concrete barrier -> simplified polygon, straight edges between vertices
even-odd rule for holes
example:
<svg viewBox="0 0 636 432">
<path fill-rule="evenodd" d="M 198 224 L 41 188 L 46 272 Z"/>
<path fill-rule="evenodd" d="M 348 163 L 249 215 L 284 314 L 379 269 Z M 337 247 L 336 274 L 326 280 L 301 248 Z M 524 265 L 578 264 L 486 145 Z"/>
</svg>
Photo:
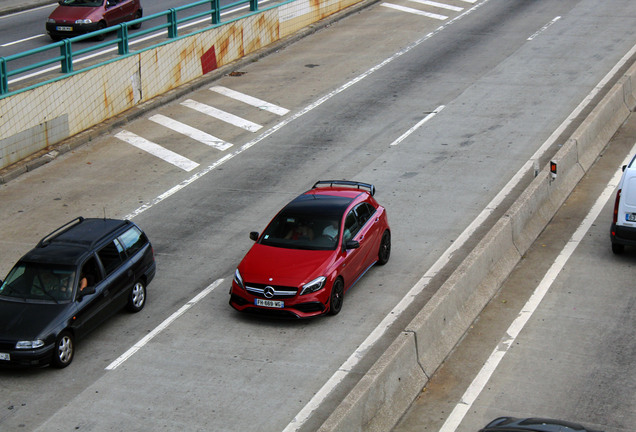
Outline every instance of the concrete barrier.
<svg viewBox="0 0 636 432">
<path fill-rule="evenodd" d="M 501 218 L 409 324 L 405 330 L 352 390 L 320 428 L 321 432 L 343 431 L 390 431 L 395 425 L 472 323 L 560 207 L 612 137 L 634 109 L 636 100 L 636 63 L 627 72 L 592 111 L 553 158 L 558 167 L 557 177 L 553 179 L 547 166 L 543 169 Z M 417 367 L 421 368 L 421 373 L 416 372 Z"/>
</svg>

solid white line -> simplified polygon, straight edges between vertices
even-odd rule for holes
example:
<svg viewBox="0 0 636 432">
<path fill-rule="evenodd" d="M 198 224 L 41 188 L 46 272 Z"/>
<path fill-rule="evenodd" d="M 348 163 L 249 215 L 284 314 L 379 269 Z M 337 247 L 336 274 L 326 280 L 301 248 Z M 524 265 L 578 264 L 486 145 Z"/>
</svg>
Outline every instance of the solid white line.
<svg viewBox="0 0 636 432">
<path fill-rule="evenodd" d="M 160 324 L 143 338 L 105 368 L 107 370 L 113 370 L 117 368 L 140 349 L 142 348 L 156 336 L 169 326 L 173 322 L 182 315 L 189 309 L 200 301 L 222 283 L 224 279 L 218 279 L 202 291 L 187 303 Z"/>
<path fill-rule="evenodd" d="M 258 108 L 275 114 L 281 116 L 288 114 L 289 110 L 254 97 L 242 93 L 222 86 L 213 86 L 210 90 L 231 98 L 245 103 Z"/>
<path fill-rule="evenodd" d="M 446 9 L 449 10 L 459 12 L 463 10 L 463 8 L 437 2 L 428 0 L 410 0 L 410 1 L 438 8 Z"/>
<path fill-rule="evenodd" d="M 262 128 L 262 126 L 242 118 L 205 104 L 189 99 L 182 102 L 181 105 L 191 108 L 202 113 L 246 130 L 251 132 L 255 132 Z"/>
<path fill-rule="evenodd" d="M 560 253 L 516 318 L 507 331 L 482 368 L 468 388 L 443 425 L 439 432 L 452 432 L 456 431 L 466 414 L 471 408 L 473 404 L 486 385 L 499 364 L 543 299 L 571 256 L 599 215 L 606 203 L 613 195 L 622 175 L 622 169 L 618 169 L 575 232 Z M 629 162 L 636 149 L 635 145 L 621 166 Z"/>
<path fill-rule="evenodd" d="M 159 124 L 207 145 L 222 151 L 226 150 L 232 146 L 232 144 L 227 142 L 207 133 L 183 123 L 160 114 L 155 114 L 148 119 Z"/>
<path fill-rule="evenodd" d="M 560 19 L 561 19 L 561 16 L 557 16 L 547 24 L 545 25 L 539 30 L 531 36 L 526 39 L 529 41 L 530 41 L 534 39 L 552 25 Z"/>
<path fill-rule="evenodd" d="M 449 18 L 443 15 L 430 13 L 426 12 L 416 9 L 403 6 L 390 3 L 382 3 L 381 6 L 383 6 L 404 12 L 423 16 L 439 20 L 445 20 Z"/>
<path fill-rule="evenodd" d="M 434 111 L 428 114 L 425 118 L 420 121 L 414 126 L 407 131 L 400 137 L 390 144 L 390 146 L 394 146 L 399 144 L 405 139 L 409 136 L 425 123 L 437 114 L 442 111 L 446 106 L 442 105 L 437 107 Z"/>
<path fill-rule="evenodd" d="M 199 164 L 148 140 L 133 133 L 124 130 L 115 135 L 115 137 L 151 154 L 188 172 L 196 168 Z"/>
<path fill-rule="evenodd" d="M 2 47 L 6 47 L 24 42 L 38 38 L 44 37 L 47 35 L 45 34 L 39 34 L 30 37 L 19 40 L 18 40 L 0 45 Z"/>
</svg>

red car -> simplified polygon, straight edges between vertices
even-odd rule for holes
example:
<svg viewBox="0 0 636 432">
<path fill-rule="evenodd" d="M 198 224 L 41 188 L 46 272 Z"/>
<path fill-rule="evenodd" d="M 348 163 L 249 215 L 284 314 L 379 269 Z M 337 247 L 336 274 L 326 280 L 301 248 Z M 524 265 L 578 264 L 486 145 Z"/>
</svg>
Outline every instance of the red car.
<svg viewBox="0 0 636 432">
<path fill-rule="evenodd" d="M 371 184 L 340 180 L 318 181 L 310 190 L 297 197 L 283 208 L 260 235 L 256 232 L 250 233 L 250 238 L 256 242 L 243 259 L 236 270 L 230 293 L 230 305 L 240 311 L 296 318 L 306 318 L 324 314 L 337 315 L 342 308 L 344 295 L 374 264 L 384 265 L 389 261 L 391 247 L 391 236 L 386 210 L 374 199 L 375 187 Z"/>
<path fill-rule="evenodd" d="M 87 33 L 98 30 L 130 20 L 141 18 L 144 13 L 139 0 L 59 0 L 59 5 L 49 16 L 46 23 L 46 31 L 53 40 L 59 40 L 63 38 Z M 132 28 L 139 28 L 141 24 L 135 24 Z M 97 39 L 104 39 L 104 35 L 99 35 Z"/>
</svg>

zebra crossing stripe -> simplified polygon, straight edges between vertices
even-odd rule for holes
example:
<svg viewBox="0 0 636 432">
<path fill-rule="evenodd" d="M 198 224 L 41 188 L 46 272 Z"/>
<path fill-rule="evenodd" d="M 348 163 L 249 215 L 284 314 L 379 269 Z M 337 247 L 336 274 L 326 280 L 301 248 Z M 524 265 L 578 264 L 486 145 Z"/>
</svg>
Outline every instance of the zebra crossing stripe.
<svg viewBox="0 0 636 432">
<path fill-rule="evenodd" d="M 205 114 L 236 126 L 251 132 L 255 132 L 262 128 L 262 126 L 242 118 L 205 104 L 189 99 L 182 102 L 181 105 L 185 106 Z"/>
<path fill-rule="evenodd" d="M 161 146 L 145 139 L 133 133 L 124 130 L 116 134 L 115 137 L 134 146 L 151 154 L 188 172 L 199 166 L 199 164 L 188 159 Z"/>
<path fill-rule="evenodd" d="M 160 114 L 150 116 L 149 120 L 159 124 L 191 138 L 216 149 L 222 151 L 226 150 L 233 145 L 214 136 L 168 117 Z"/>
<path fill-rule="evenodd" d="M 239 101 L 280 116 L 287 114 L 289 110 L 254 97 L 242 93 L 222 86 L 213 86 L 210 90 Z"/>
<path fill-rule="evenodd" d="M 409 0 L 417 3 L 434 7 L 459 12 L 463 10 L 463 8 L 446 4 L 428 0 Z"/>
<path fill-rule="evenodd" d="M 417 9 L 402 6 L 389 3 L 383 3 L 380 5 L 390 8 L 404 12 L 406 12 L 418 15 L 427 16 L 425 17 L 441 20 L 445 20 L 449 17 L 442 15 L 425 12 Z"/>
</svg>

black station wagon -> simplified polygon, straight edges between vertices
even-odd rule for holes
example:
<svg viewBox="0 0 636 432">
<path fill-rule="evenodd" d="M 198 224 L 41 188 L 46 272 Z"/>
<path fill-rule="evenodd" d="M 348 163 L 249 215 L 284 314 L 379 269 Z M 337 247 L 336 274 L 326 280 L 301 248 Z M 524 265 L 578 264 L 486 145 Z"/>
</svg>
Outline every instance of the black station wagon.
<svg viewBox="0 0 636 432">
<path fill-rule="evenodd" d="M 145 233 L 129 220 L 93 219 L 79 217 L 64 225 L 45 237 L 14 266 L 0 286 L 0 365 L 15 365 L 32 366 L 49 364 L 60 369 L 71 364 L 75 350 L 75 342 L 124 307 L 133 312 L 141 311 L 146 301 L 146 287 L 154 277 L 156 266 L 152 247 Z"/>
</svg>

